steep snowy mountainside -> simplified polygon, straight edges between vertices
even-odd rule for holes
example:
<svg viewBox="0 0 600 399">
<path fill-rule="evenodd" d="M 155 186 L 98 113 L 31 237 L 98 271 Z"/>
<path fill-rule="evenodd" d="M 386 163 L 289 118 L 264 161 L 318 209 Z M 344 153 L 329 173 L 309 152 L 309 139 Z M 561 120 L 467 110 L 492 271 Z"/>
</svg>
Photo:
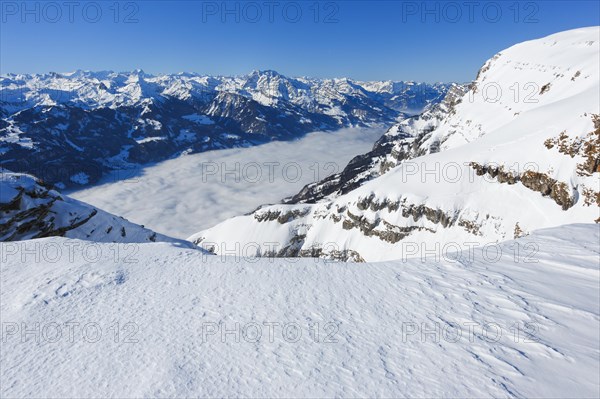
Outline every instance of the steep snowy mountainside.
<svg viewBox="0 0 600 399">
<path fill-rule="evenodd" d="M 600 381 L 598 225 L 586 224 L 543 230 L 519 240 L 502 243 L 493 261 L 480 250 L 459 254 L 454 260 L 433 258 L 368 264 L 353 264 L 304 259 L 243 259 L 206 255 L 164 243 L 143 243 L 133 258 L 115 258 L 108 244 L 99 244 L 102 256 L 92 263 L 79 251 L 62 251 L 60 261 L 14 249 L 16 243 L 0 243 L 1 310 L 3 326 L 0 353 L 0 396 L 5 397 L 399 397 L 599 397 Z M 71 247 L 79 241 L 56 237 L 34 241 L 43 247 Z M 532 245 L 538 249 L 535 253 L 515 251 Z"/>
<path fill-rule="evenodd" d="M 189 238 L 217 252 L 254 243 L 258 256 L 312 256 L 369 261 L 399 258 L 410 243 L 439 244 L 476 242 L 481 244 L 509 239 L 542 228 L 575 222 L 591 222 L 599 220 L 600 192 L 600 112 L 599 27 L 568 31 L 513 46 L 488 61 L 466 93 L 449 108 L 442 118 L 427 116 L 405 120 L 389 133 L 401 135 L 394 145 L 409 148 L 407 160 L 401 155 L 398 167 L 342 195 L 333 191 L 329 198 L 309 195 L 288 201 L 296 204 L 263 207 L 251 214 L 231 219 Z M 531 97 L 514 91 L 518 88 L 533 93 Z M 491 87 L 497 89 L 499 96 L 490 97 Z"/>
<path fill-rule="evenodd" d="M 600 40 L 597 26 L 558 33 L 547 37 L 518 44 L 496 55 L 482 67 L 469 93 L 446 120 L 424 144 L 444 150 L 471 142 L 491 132 L 501 132 L 501 128 L 518 120 L 523 121 L 527 119 L 520 117 L 548 112 L 550 104 L 557 108 L 565 101 L 575 103 L 588 97 L 592 99 L 597 92 L 600 75 L 598 59 L 598 44 Z M 585 110 L 598 115 L 597 98 Z M 566 115 L 574 120 L 580 120 L 578 127 L 587 122 L 573 115 Z M 555 121 L 549 117 L 549 125 Z M 548 128 L 542 125 L 533 127 Z"/>
<path fill-rule="evenodd" d="M 194 247 L 191 243 L 161 235 L 143 227 L 132 223 L 120 217 L 108 213 L 81 202 L 60 194 L 49 186 L 30 175 L 14 173 L 0 168 L 0 241 L 17 241 L 56 236 L 98 242 L 131 243 L 156 242 L 164 242 L 177 243 L 184 247 Z"/>
<path fill-rule="evenodd" d="M 345 127 L 388 126 L 412 112 L 418 112 L 440 101 L 448 88 L 447 84 L 419 84 L 412 82 L 358 82 L 347 79 L 290 78 L 273 71 L 256 71 L 239 77 L 206 76 L 188 73 L 153 76 L 137 70 L 129 73 L 79 71 L 66 74 L 23 75 L 9 74 L 0 77 L 0 165 L 13 171 L 33 174 L 52 184 L 77 187 L 95 182 L 109 171 L 130 168 L 140 164 L 161 161 L 181 154 L 226 148 L 243 147 L 278 140 L 291 140 L 313 131 L 332 131 Z M 87 181 L 71 177 L 85 175 Z"/>
<path fill-rule="evenodd" d="M 469 86 L 452 84 L 441 102 L 430 106 L 420 115 L 407 118 L 400 123 L 392 126 L 374 145 L 371 151 L 353 158 L 343 170 L 324 179 L 307 185 L 297 194 L 281 201 L 286 204 L 305 203 L 315 203 L 326 197 L 332 197 L 346 193 L 360 186 L 370 180 L 385 173 L 405 160 L 411 159 L 424 154 L 426 150 L 422 143 L 444 118 L 448 113 L 453 112 L 455 105 L 461 101 Z"/>
</svg>

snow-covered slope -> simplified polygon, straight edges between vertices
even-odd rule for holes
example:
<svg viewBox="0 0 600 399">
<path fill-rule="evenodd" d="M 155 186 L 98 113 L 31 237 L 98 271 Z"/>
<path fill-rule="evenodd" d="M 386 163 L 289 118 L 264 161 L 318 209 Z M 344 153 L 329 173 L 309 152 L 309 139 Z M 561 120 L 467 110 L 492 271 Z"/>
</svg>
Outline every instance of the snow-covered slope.
<svg viewBox="0 0 600 399">
<path fill-rule="evenodd" d="M 599 226 L 592 224 L 549 229 L 496 247 L 502 255 L 493 262 L 480 251 L 460 254 L 459 261 L 410 260 L 373 264 L 348 264 L 305 259 L 241 259 L 217 257 L 163 243 L 140 244 L 134 257 L 115 258 L 108 244 L 99 244 L 102 256 L 91 262 L 79 251 L 62 251 L 60 259 L 35 256 L 13 243 L 0 243 L 2 342 L 0 349 L 0 397 L 513 397 L 599 397 L 600 391 Z M 67 248 L 79 241 L 51 238 L 33 241 L 41 246 Z M 529 249 L 517 254 L 514 248 Z"/>
<path fill-rule="evenodd" d="M 150 230 L 76 200 L 60 194 L 42 182 L 29 175 L 13 173 L 0 168 L 0 241 L 16 241 L 55 236 L 98 242 L 121 243 L 166 242 L 177 243 L 185 247 L 194 247 L 191 243 L 161 235 Z"/>
<path fill-rule="evenodd" d="M 360 186 L 344 194 L 344 187 L 314 198 L 310 194 L 289 200 L 298 204 L 266 206 L 249 215 L 234 218 L 190 238 L 217 252 L 252 246 L 260 256 L 317 256 L 367 261 L 393 259 L 401 257 L 409 243 L 457 243 L 460 247 L 473 242 L 483 244 L 520 236 L 535 229 L 575 222 L 592 222 L 599 217 L 600 195 L 598 191 L 600 175 L 600 28 L 592 27 L 568 31 L 516 45 L 496 55 L 485 64 L 468 90 L 440 115 L 440 109 L 432 110 L 434 117 L 430 114 L 403 121 L 388 134 L 399 138 L 391 143 L 402 156 L 394 156 L 392 165 L 376 164 L 385 171 L 400 163 L 387 173 L 370 181 L 358 178 Z M 302 202 L 317 202 L 312 206 Z"/>
<path fill-rule="evenodd" d="M 339 195 L 344 194 L 385 173 L 402 162 L 424 154 L 429 147 L 422 143 L 429 135 L 449 113 L 454 112 L 454 107 L 462 101 L 462 97 L 468 89 L 469 85 L 452 84 L 442 102 L 429 105 L 420 115 L 408 118 L 388 129 L 386 133 L 377 140 L 369 152 L 354 157 L 341 172 L 333 174 L 322 180 L 308 184 L 297 194 L 281 201 L 288 204 L 303 203 L 314 203 L 326 197 L 332 198 Z"/>
<path fill-rule="evenodd" d="M 290 78 L 273 71 L 256 71 L 240 77 L 215 77 L 192 74 L 163 75 L 153 76 L 140 71 L 126 73 L 78 71 L 70 74 L 19 75 L 11 74 L 0 77 L 0 165 L 10 170 L 32 174 L 52 184 L 76 187 L 94 183 L 107 172 L 164 160 L 180 154 L 227 148 L 245 147 L 277 140 L 292 140 L 313 131 L 332 131 L 345 127 L 388 126 L 410 113 L 417 112 L 441 100 L 449 86 L 445 84 L 417 84 L 413 82 L 357 82 L 347 79 Z"/>
</svg>

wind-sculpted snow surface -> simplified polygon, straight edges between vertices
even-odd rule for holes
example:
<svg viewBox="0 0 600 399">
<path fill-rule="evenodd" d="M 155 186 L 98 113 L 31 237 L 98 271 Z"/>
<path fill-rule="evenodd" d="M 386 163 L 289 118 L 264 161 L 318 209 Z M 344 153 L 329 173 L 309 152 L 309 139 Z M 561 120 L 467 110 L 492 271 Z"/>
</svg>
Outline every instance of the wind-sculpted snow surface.
<svg viewBox="0 0 600 399">
<path fill-rule="evenodd" d="M 419 117 L 404 120 L 384 136 L 380 145 L 353 169 L 352 164 L 340 175 L 307 187 L 296 196 L 285 200 L 286 204 L 263 207 L 249 215 L 233 218 L 189 238 L 218 253 L 252 248 L 258 256 L 310 256 L 359 261 L 395 260 L 407 252 L 414 252 L 415 243 L 455 244 L 462 248 L 473 242 L 482 244 L 510 239 L 527 234 L 536 229 L 576 222 L 589 223 L 598 220 L 600 172 L 600 27 L 568 31 L 516 45 L 496 55 L 483 66 L 476 79 L 467 89 L 456 86 L 451 98 Z"/>
<path fill-rule="evenodd" d="M 207 255 L 165 243 L 147 243 L 116 251 L 107 244 L 99 244 L 99 255 L 92 258 L 80 249 L 84 242 L 60 238 L 0 244 L 2 343 L 0 350 L 0 397 L 514 397 L 596 397 L 600 395 L 599 225 L 587 224 L 544 230 L 484 251 L 480 247 L 444 258 L 412 259 L 370 264 L 337 263 L 316 259 L 242 259 Z"/>
</svg>

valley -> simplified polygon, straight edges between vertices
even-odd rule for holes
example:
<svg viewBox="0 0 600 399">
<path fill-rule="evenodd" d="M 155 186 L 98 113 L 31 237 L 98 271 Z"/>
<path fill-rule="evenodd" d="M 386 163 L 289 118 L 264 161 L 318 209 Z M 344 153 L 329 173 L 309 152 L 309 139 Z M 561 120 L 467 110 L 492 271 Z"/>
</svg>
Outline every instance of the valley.
<svg viewBox="0 0 600 399">
<path fill-rule="evenodd" d="M 385 132 L 381 129 L 354 128 L 333 132 L 313 132 L 295 141 L 274 142 L 248 148 L 228 149 L 186 155 L 137 170 L 124 170 L 113 172 L 101 180 L 96 186 L 87 189 L 65 192 L 74 198 L 89 203 L 170 236 L 185 239 L 200 230 L 211 227 L 226 219 L 249 212 L 266 203 L 278 203 L 282 198 L 295 194 L 304 186 L 339 172 L 355 154 L 368 151 L 376 140 Z"/>
<path fill-rule="evenodd" d="M 469 82 L 423 83 L 408 81 L 289 77 L 269 69 L 229 76 L 192 73 L 148 74 L 140 70 L 0 75 L 0 398 L 330 397 L 433 398 L 600 398 L 600 27 L 595 24 L 513 43 L 486 60 Z M 443 73 L 457 61 L 425 63 L 421 54 L 405 53 L 403 40 L 401 55 Z M 371 34 L 368 47 L 389 42 Z M 443 51 L 429 41 L 426 53 Z M 380 58 L 367 61 L 379 68 L 385 64 Z M 463 47 L 460 59 L 475 49 Z M 456 44 L 450 37 L 441 46 Z"/>
</svg>

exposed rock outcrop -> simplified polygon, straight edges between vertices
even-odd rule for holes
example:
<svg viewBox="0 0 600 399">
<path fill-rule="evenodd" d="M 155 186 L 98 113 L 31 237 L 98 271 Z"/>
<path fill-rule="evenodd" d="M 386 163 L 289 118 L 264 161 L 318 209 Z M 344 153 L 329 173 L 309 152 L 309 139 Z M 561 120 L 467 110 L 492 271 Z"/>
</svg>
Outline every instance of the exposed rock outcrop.
<svg viewBox="0 0 600 399">
<path fill-rule="evenodd" d="M 13 173 L 0 168 L 0 241 L 15 241 L 57 236 L 101 242 L 138 243 L 159 241 L 176 243 L 188 247 L 194 247 L 191 243 L 161 235 L 141 226 L 131 223 L 126 220 L 60 194 L 45 183 L 29 175 Z"/>
</svg>

